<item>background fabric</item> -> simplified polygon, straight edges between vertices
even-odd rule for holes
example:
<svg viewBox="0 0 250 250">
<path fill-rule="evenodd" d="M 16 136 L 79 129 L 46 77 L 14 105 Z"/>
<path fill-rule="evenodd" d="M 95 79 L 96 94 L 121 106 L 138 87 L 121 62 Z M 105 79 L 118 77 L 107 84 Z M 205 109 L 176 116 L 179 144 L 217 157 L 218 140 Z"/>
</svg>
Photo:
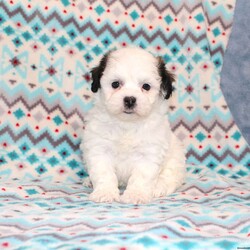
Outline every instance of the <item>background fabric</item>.
<svg viewBox="0 0 250 250">
<path fill-rule="evenodd" d="M 235 249 L 239 247 L 249 247 L 250 217 L 249 201 L 250 187 L 250 150 L 234 121 L 220 88 L 220 79 L 224 55 L 231 30 L 235 5 L 235 0 L 212 0 L 132 1 L 128 0 L 48 1 L 11 1 L 0 1 L 0 185 L 0 248 L 19 249 L 157 249 Z M 188 175 L 184 185 L 175 193 L 146 205 L 96 204 L 87 200 L 91 189 L 85 188 L 79 182 L 86 176 L 79 149 L 80 135 L 84 125 L 84 116 L 92 105 L 89 69 L 96 65 L 104 53 L 113 48 L 127 46 L 131 44 L 141 46 L 156 55 L 162 56 L 169 70 L 176 74 L 175 90 L 170 103 L 170 121 L 173 130 L 186 146 Z"/>
<path fill-rule="evenodd" d="M 16 3 L 1 1 L 1 61 L 0 68 L 1 76 L 0 93 L 1 101 L 0 148 L 1 178 L 7 180 L 11 178 L 17 178 L 21 180 L 33 180 L 37 178 L 49 181 L 79 182 L 86 175 L 79 150 L 80 135 L 83 128 L 84 114 L 92 107 L 92 94 L 89 88 L 90 82 L 89 69 L 97 64 L 103 54 L 111 49 L 132 44 L 146 48 L 156 55 L 162 56 L 170 70 L 177 75 L 176 90 L 170 102 L 170 120 L 172 128 L 186 146 L 188 163 L 197 166 L 195 170 L 197 174 L 204 166 L 226 176 L 236 179 L 249 173 L 249 148 L 234 122 L 220 89 L 220 75 L 224 54 L 232 26 L 234 3 L 222 1 L 189 1 L 184 3 L 182 1 L 133 3 L 127 2 L 101 2 L 95 1 L 87 3 L 53 2 L 44 3 L 39 1 Z"/>
</svg>

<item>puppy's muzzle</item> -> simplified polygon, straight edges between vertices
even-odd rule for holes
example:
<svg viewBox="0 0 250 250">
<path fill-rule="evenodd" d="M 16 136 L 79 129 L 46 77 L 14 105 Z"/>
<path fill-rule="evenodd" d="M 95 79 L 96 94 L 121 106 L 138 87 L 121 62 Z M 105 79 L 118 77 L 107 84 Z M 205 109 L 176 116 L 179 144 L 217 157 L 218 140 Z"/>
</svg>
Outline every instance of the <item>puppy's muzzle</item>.
<svg viewBox="0 0 250 250">
<path fill-rule="evenodd" d="M 136 103 L 136 98 L 132 96 L 128 97 L 127 95 L 126 98 L 125 96 L 123 100 L 124 104 L 124 107 L 127 109 L 133 109 L 135 107 Z"/>
</svg>

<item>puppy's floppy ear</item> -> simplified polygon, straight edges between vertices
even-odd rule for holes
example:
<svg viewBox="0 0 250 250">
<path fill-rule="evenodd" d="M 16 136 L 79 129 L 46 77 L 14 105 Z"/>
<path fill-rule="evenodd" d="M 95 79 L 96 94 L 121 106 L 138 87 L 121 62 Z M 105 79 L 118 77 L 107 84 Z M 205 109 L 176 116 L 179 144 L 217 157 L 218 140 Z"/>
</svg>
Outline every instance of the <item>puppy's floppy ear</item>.
<svg viewBox="0 0 250 250">
<path fill-rule="evenodd" d="M 162 93 L 163 94 L 165 99 L 168 99 L 171 95 L 173 91 L 172 81 L 173 83 L 175 80 L 175 76 L 171 73 L 165 68 L 165 64 L 162 58 L 160 56 L 158 59 L 158 71 L 161 78 L 161 82 L 160 89 Z"/>
<path fill-rule="evenodd" d="M 100 87 L 101 89 L 100 81 L 104 71 L 106 67 L 107 62 L 109 53 L 108 53 L 104 55 L 100 61 L 99 65 L 95 67 L 91 70 L 92 78 L 92 80 L 91 91 L 95 93 L 97 92 Z"/>
</svg>

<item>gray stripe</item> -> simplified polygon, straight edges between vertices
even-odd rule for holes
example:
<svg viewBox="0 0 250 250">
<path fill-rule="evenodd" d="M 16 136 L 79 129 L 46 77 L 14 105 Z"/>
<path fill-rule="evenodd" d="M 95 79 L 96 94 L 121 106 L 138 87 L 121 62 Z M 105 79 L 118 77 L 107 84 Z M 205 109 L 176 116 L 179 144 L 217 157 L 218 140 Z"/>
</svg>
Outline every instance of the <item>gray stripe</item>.
<svg viewBox="0 0 250 250">
<path fill-rule="evenodd" d="M 21 140 L 27 136 L 29 139 L 33 144 L 37 144 L 46 139 L 53 147 L 56 147 L 65 142 L 75 151 L 77 151 L 79 148 L 80 143 L 74 144 L 70 138 L 66 135 L 61 136 L 58 140 L 54 140 L 51 136 L 47 131 L 43 133 L 39 136 L 38 137 L 34 137 L 31 132 L 27 129 L 23 130 L 22 132 L 17 135 L 14 134 L 12 130 L 12 129 L 7 126 L 7 127 L 1 129 L 0 132 L 0 136 L 7 134 L 11 137 L 14 142 L 16 142 L 19 140 Z"/>
</svg>

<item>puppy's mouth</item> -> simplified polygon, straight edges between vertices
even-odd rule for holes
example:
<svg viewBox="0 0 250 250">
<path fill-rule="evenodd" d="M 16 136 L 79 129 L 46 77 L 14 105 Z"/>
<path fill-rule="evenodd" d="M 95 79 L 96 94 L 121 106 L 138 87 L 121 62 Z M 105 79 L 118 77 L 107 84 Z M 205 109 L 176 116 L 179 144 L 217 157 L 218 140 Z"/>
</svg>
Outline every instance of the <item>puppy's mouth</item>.
<svg viewBox="0 0 250 250">
<path fill-rule="evenodd" d="M 128 114 L 132 114 L 136 113 L 132 110 L 126 110 L 124 111 L 123 112 L 123 113 Z"/>
</svg>

